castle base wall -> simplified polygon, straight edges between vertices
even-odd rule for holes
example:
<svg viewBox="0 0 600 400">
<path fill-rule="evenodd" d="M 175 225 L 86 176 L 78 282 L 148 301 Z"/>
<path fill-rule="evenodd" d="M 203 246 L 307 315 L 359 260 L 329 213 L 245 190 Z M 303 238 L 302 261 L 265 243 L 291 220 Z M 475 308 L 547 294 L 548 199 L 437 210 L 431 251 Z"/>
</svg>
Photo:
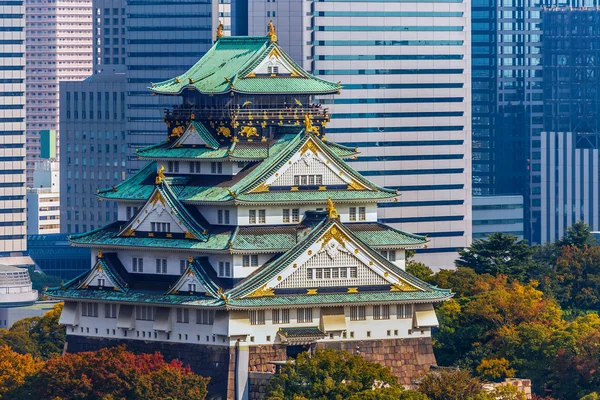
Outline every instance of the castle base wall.
<svg viewBox="0 0 600 400">
<path fill-rule="evenodd" d="M 127 350 L 137 353 L 153 353 L 157 351 L 161 353 L 167 361 L 177 359 L 188 365 L 198 375 L 211 378 L 208 387 L 209 395 L 206 399 L 222 400 L 234 398 L 235 378 L 234 374 L 235 362 L 235 349 L 223 346 L 217 346 L 163 342 L 90 337 L 67 335 L 67 353 L 74 353 L 89 351 L 94 351 L 104 348 L 126 345 Z"/>
<path fill-rule="evenodd" d="M 128 350 L 138 353 L 161 352 L 166 360 L 179 359 L 196 373 L 211 378 L 209 386 L 209 399 L 235 400 L 235 348 L 205 345 L 117 339 L 109 339 L 67 335 L 67 352 L 72 353 L 95 350 L 125 344 Z M 323 342 L 316 345 L 317 349 L 331 348 L 348 351 L 353 354 L 359 354 L 367 360 L 379 363 L 390 368 L 393 374 L 397 376 L 400 384 L 408 385 L 420 374 L 436 363 L 430 337 L 418 338 L 331 342 Z M 249 399 L 258 399 L 264 394 L 269 378 L 269 373 L 275 370 L 271 362 L 285 360 L 287 356 L 287 347 L 278 343 L 273 345 L 249 346 Z"/>
</svg>

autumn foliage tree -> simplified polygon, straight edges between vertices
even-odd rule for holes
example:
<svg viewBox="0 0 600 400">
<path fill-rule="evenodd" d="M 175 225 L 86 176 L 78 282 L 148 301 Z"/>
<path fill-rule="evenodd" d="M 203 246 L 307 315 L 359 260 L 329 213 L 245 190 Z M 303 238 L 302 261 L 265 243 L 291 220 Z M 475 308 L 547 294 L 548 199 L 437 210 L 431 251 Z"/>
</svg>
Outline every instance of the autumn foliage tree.
<svg viewBox="0 0 600 400">
<path fill-rule="evenodd" d="M 179 361 L 166 362 L 161 354 L 135 354 L 126 350 L 124 346 L 114 348 L 104 349 L 94 352 L 86 352 L 71 354 L 48 360 L 38 372 L 29 376 L 25 383 L 7 394 L 15 399 L 49 399 L 58 400 L 77 399 L 100 400 L 114 399 L 141 400 L 160 400 L 164 399 L 193 400 L 204 399 L 207 393 L 206 387 L 208 379 L 196 375 Z"/>
<path fill-rule="evenodd" d="M 0 399 L 7 399 L 6 393 L 11 391 L 19 387 L 25 382 L 26 378 L 33 375 L 41 368 L 42 364 L 41 362 L 36 360 L 29 354 L 22 355 L 13 351 L 6 345 L 2 345 L 0 348 Z"/>
</svg>

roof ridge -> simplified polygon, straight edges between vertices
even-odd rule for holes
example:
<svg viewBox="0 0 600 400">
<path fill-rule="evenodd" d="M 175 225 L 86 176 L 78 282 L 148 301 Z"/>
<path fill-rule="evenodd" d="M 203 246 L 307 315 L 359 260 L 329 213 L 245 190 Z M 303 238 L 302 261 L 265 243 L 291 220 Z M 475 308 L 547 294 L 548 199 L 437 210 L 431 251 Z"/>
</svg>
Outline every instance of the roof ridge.
<svg viewBox="0 0 600 400">
<path fill-rule="evenodd" d="M 163 181 L 157 185 L 156 188 L 169 204 L 169 206 L 177 212 L 177 216 L 180 217 L 182 221 L 191 232 L 196 236 L 198 240 L 204 241 L 208 240 L 207 228 L 201 225 L 189 212 L 187 208 L 172 191 L 169 184 L 165 181 Z"/>
</svg>

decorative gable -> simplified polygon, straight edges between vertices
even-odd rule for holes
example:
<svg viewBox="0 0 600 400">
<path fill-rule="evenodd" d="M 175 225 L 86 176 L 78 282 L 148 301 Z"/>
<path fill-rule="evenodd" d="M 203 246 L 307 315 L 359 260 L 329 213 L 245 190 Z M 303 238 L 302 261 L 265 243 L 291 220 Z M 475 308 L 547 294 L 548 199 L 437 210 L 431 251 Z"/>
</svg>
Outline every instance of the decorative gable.
<svg viewBox="0 0 600 400">
<path fill-rule="evenodd" d="M 273 174 L 265 180 L 265 186 L 302 186 L 309 185 L 324 186 L 343 185 L 355 190 L 366 190 L 367 188 L 361 183 L 357 181 L 340 166 L 335 159 L 321 148 L 322 147 L 312 135 L 301 148 L 285 163 Z"/>
<path fill-rule="evenodd" d="M 177 212 L 165 198 L 157 186 L 146 204 L 140 209 L 136 215 L 121 233 L 122 236 L 135 236 L 136 231 L 153 233 L 156 232 L 166 233 L 167 237 L 173 234 L 184 234 L 185 238 L 194 239 L 192 238 L 201 239 L 189 231 L 186 225 L 178 216 Z"/>
<path fill-rule="evenodd" d="M 179 279 L 173 286 L 169 294 L 194 294 L 199 293 L 204 294 L 208 292 L 208 291 L 201 281 L 192 268 L 188 267 L 184 272 Z"/>
<path fill-rule="evenodd" d="M 98 260 L 92 269 L 87 275 L 85 279 L 75 288 L 78 289 L 86 289 L 89 287 L 96 287 L 99 289 L 104 289 L 119 290 L 119 285 L 114 281 L 112 276 L 106 270 L 106 266 L 99 257 Z"/>
<path fill-rule="evenodd" d="M 252 77 L 256 75 L 283 75 L 300 76 L 301 74 L 289 60 L 284 57 L 278 47 L 276 45 L 268 54 L 246 77 Z"/>
<path fill-rule="evenodd" d="M 337 215 L 325 231 L 315 240 L 305 246 L 301 252 L 296 252 L 294 258 L 286 259 L 285 266 L 268 278 L 264 284 L 249 297 L 273 295 L 275 289 L 307 288 L 307 294 L 317 294 L 319 289 L 323 287 L 347 287 L 348 293 L 359 293 L 359 287 L 368 286 L 388 286 L 390 291 L 422 291 L 423 289 L 410 282 L 403 276 L 403 272 L 388 261 L 358 241 L 337 219 Z"/>
<path fill-rule="evenodd" d="M 202 123 L 198 122 L 192 121 L 178 139 L 174 143 L 171 147 L 178 147 L 182 146 L 195 147 L 205 147 L 215 149 L 219 148 L 219 143 L 212 135 Z"/>
</svg>

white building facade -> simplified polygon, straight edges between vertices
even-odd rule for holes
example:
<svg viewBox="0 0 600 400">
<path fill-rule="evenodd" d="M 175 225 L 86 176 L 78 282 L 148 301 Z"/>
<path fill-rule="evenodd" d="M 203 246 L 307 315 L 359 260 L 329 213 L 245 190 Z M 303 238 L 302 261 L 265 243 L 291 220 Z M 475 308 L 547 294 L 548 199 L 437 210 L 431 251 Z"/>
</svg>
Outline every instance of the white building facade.
<svg viewBox="0 0 600 400">
<path fill-rule="evenodd" d="M 599 162 L 599 134 L 579 134 L 571 132 L 542 132 L 541 137 L 534 140 L 539 149 L 535 156 L 540 158 L 531 174 L 541 180 L 540 190 L 532 190 L 532 201 L 541 203 L 541 244 L 560 239 L 571 225 L 580 220 L 584 221 L 595 231 L 599 230 L 600 225 L 599 204 L 600 199 Z"/>
<path fill-rule="evenodd" d="M 59 141 L 59 83 L 67 81 L 82 81 L 92 74 L 92 0 L 61 0 L 57 1 L 39 0 L 27 0 L 27 22 L 26 26 L 27 34 L 27 173 L 28 186 L 32 186 L 35 163 L 40 160 L 40 133 L 45 130 L 56 131 Z M 91 100 L 87 100 L 84 109 L 91 107 Z M 81 119 L 88 116 L 82 111 Z M 51 147 L 59 147 L 53 143 Z"/>
<path fill-rule="evenodd" d="M 0 13 L 3 17 L 0 21 L 0 173 L 0 255 L 4 264 L 20 263 L 21 258 L 26 250 L 26 210 L 25 187 L 25 61 L 25 5 L 23 1 L 12 1 L 5 4 L 0 4 Z"/>
<path fill-rule="evenodd" d="M 27 189 L 27 229 L 28 235 L 49 234 L 60 233 L 60 191 L 59 166 L 58 162 L 50 162 L 49 161 L 36 163 L 33 175 L 34 178 L 33 183 L 34 187 Z"/>
<path fill-rule="evenodd" d="M 473 239 L 485 239 L 487 235 L 499 232 L 516 236 L 520 240 L 524 239 L 524 205 L 523 196 L 519 195 L 499 195 L 495 196 L 473 196 Z"/>
<path fill-rule="evenodd" d="M 417 258 L 433 268 L 452 267 L 457 254 L 455 249 L 469 246 L 471 239 L 471 40 L 470 1 L 446 0 L 427 2 L 396 1 L 384 2 L 360 1 L 268 1 L 249 1 L 249 9 L 256 22 L 249 21 L 249 34 L 255 34 L 264 30 L 265 20 L 271 19 L 286 31 L 280 36 L 294 38 L 301 33 L 303 49 L 297 61 L 314 74 L 333 81 L 340 81 L 344 89 L 339 97 L 324 100 L 330 109 L 332 122 L 328 130 L 329 140 L 360 148 L 361 154 L 351 165 L 378 184 L 398 190 L 403 194 L 398 202 L 380 208 L 380 221 L 399 228 L 427 236 L 431 241 L 427 248 L 417 251 Z M 295 57 L 300 52 L 290 50 Z"/>
</svg>

